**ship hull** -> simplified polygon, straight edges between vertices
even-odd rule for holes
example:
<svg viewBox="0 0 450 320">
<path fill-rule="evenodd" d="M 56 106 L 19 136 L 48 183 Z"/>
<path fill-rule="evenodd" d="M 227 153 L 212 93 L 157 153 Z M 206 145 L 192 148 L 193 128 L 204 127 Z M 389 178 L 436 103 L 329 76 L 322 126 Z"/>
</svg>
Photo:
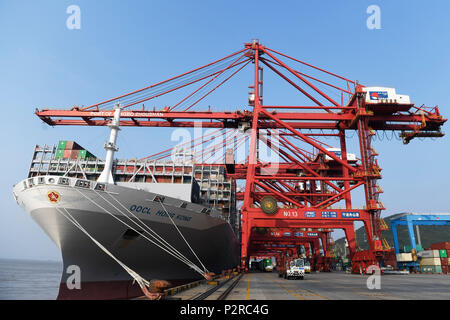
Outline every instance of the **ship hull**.
<svg viewBox="0 0 450 320">
<path fill-rule="evenodd" d="M 162 248 L 168 249 L 167 245 L 163 245 L 148 233 L 141 232 L 150 228 L 188 259 L 200 268 L 204 265 L 208 271 L 216 273 L 236 267 L 239 262 L 239 247 L 235 236 L 229 224 L 221 218 L 201 213 L 202 206 L 190 204 L 188 208 L 181 208 L 176 200 L 166 198 L 163 205 L 157 201 L 152 201 L 154 194 L 121 186 L 107 185 L 107 192 L 101 192 L 91 189 L 78 189 L 74 186 L 36 185 L 30 188 L 22 188 L 19 183 L 14 192 L 17 201 L 60 248 L 64 265 L 58 299 L 125 299 L 142 295 L 140 288 L 123 268 L 68 219 L 69 215 L 83 227 L 87 232 L 107 249 L 111 254 L 145 279 L 150 280 L 154 279 L 167 280 L 174 286 L 202 278 L 200 274 Z M 72 266 L 79 267 L 79 276 L 81 288 L 72 288 L 75 280 Z M 58 195 L 59 199 L 50 201 L 49 194 L 53 192 Z M 172 221 L 166 214 L 172 215 Z"/>
</svg>

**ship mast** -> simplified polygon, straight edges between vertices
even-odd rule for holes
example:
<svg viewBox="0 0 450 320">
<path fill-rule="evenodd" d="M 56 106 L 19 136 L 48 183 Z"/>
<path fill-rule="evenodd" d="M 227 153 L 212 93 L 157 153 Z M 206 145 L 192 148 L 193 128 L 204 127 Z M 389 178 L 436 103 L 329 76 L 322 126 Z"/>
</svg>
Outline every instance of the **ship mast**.
<svg viewBox="0 0 450 320">
<path fill-rule="evenodd" d="M 115 111 L 114 112 L 114 117 L 112 121 L 108 125 L 110 128 L 110 136 L 109 141 L 105 143 L 104 147 L 106 151 L 106 156 L 105 165 L 104 169 L 98 179 L 97 182 L 114 184 L 114 181 L 112 173 L 112 168 L 114 157 L 114 153 L 119 150 L 116 146 L 116 143 L 118 132 L 120 129 L 119 125 L 120 121 L 120 114 L 121 110 L 120 103 L 116 103 L 114 107 Z"/>
</svg>

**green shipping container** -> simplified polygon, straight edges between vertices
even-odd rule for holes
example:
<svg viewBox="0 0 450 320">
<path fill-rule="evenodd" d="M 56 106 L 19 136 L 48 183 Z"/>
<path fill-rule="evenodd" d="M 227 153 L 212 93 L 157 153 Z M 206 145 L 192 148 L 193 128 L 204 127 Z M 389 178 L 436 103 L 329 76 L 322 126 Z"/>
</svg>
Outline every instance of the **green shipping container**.
<svg viewBox="0 0 450 320">
<path fill-rule="evenodd" d="M 65 150 L 67 142 L 68 141 L 61 141 L 63 140 L 59 141 L 58 146 L 58 148 L 56 149 L 61 150 Z"/>
<path fill-rule="evenodd" d="M 78 156 L 79 159 L 89 159 L 94 158 L 96 157 L 89 152 L 90 151 L 84 150 L 80 150 Z"/>
<path fill-rule="evenodd" d="M 435 271 L 435 266 L 420 266 L 420 271 L 423 273 L 434 273 Z"/>
<path fill-rule="evenodd" d="M 440 257 L 443 258 L 447 258 L 447 251 L 444 249 L 440 250 L 439 249 Z"/>
<path fill-rule="evenodd" d="M 64 155 L 64 151 L 66 150 L 59 150 L 59 148 L 56 152 L 55 159 L 63 159 Z"/>
<path fill-rule="evenodd" d="M 410 253 L 412 250 L 412 246 L 408 245 L 404 246 L 404 252 L 406 253 Z M 423 247 L 421 245 L 417 244 L 416 247 L 416 252 L 421 251 L 423 251 Z"/>
<path fill-rule="evenodd" d="M 81 159 L 85 159 L 86 157 L 87 151 L 85 150 L 80 150 L 78 154 L 78 158 Z"/>
<path fill-rule="evenodd" d="M 442 267 L 440 266 L 421 266 L 420 269 L 421 272 L 426 273 L 442 273 Z"/>
<path fill-rule="evenodd" d="M 78 156 L 78 158 L 82 159 L 86 159 L 86 158 L 90 159 L 92 158 L 96 158 L 95 156 L 88 151 L 86 150 L 80 150 Z"/>
</svg>

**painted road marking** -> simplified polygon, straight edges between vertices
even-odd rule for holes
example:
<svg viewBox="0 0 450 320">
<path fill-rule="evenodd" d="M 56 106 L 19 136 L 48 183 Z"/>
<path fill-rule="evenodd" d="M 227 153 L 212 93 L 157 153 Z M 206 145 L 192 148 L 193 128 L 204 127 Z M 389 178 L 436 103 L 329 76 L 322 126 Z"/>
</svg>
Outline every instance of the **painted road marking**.
<svg viewBox="0 0 450 320">
<path fill-rule="evenodd" d="M 293 291 L 285 287 L 278 282 L 268 277 L 269 280 L 275 283 L 293 295 L 302 300 L 312 300 L 304 297 L 302 296 L 317 296 L 321 298 L 326 300 L 330 300 L 329 298 L 319 294 L 307 289 L 298 288 L 297 290 L 301 290 L 307 292 L 305 293 L 301 293 Z"/>
<path fill-rule="evenodd" d="M 302 290 L 307 292 L 309 293 L 304 293 L 301 295 L 311 295 L 321 297 L 321 298 L 326 300 L 330 300 L 331 299 L 318 293 L 312 291 L 308 289 L 299 288 L 299 290 Z"/>
<path fill-rule="evenodd" d="M 246 300 L 249 300 L 250 282 L 250 273 L 248 273 L 248 282 L 246 296 Z"/>
<path fill-rule="evenodd" d="M 370 292 L 364 292 L 352 290 L 352 291 L 361 296 L 361 295 L 370 297 L 382 300 L 387 300 L 385 299 L 391 300 L 392 298 L 403 299 L 401 298 L 396 296 L 388 293 L 378 292 L 368 293 Z"/>
<path fill-rule="evenodd" d="M 269 280 L 275 283 L 283 289 L 284 289 L 296 297 L 301 300 L 309 300 L 307 299 L 302 297 L 291 290 L 283 286 L 279 283 L 276 281 L 269 278 Z"/>
</svg>

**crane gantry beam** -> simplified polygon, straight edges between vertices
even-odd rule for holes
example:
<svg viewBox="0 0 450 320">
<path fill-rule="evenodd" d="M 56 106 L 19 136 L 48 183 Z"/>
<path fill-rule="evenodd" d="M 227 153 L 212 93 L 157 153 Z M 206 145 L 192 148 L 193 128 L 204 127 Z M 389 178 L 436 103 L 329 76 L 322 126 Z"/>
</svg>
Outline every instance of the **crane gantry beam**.
<svg viewBox="0 0 450 320">
<path fill-rule="evenodd" d="M 228 112 L 196 111 L 185 112 L 134 110 L 121 112 L 120 126 L 147 127 L 194 127 L 200 125 L 206 128 L 238 128 L 239 124 L 246 122 L 252 124 L 253 112 L 248 110 Z M 347 112 L 339 114 L 317 113 L 318 107 L 304 106 L 279 106 L 278 108 L 300 109 L 305 110 L 310 108 L 311 112 L 287 112 L 269 111 L 282 121 L 288 121 L 291 126 L 297 129 L 320 129 L 337 130 L 342 129 L 351 130 L 356 128 L 355 119 L 361 115 L 355 113 L 357 108 L 343 107 Z M 369 123 L 373 130 L 388 131 L 415 131 L 425 120 L 428 124 L 428 129 L 420 131 L 435 131 L 446 122 L 436 109 L 435 113 L 429 114 L 408 114 L 400 113 L 389 115 L 382 115 L 372 114 L 367 115 Z M 76 109 L 69 110 L 58 110 L 48 109 L 36 110 L 35 114 L 44 122 L 52 126 L 68 125 L 85 126 L 107 126 L 114 113 L 114 110 L 104 111 L 84 111 Z M 259 125 L 263 128 L 282 128 L 284 126 L 271 122 Z M 269 116 L 261 113 L 260 120 L 270 120 Z M 265 110 L 273 108 L 269 106 L 260 106 Z"/>
</svg>

